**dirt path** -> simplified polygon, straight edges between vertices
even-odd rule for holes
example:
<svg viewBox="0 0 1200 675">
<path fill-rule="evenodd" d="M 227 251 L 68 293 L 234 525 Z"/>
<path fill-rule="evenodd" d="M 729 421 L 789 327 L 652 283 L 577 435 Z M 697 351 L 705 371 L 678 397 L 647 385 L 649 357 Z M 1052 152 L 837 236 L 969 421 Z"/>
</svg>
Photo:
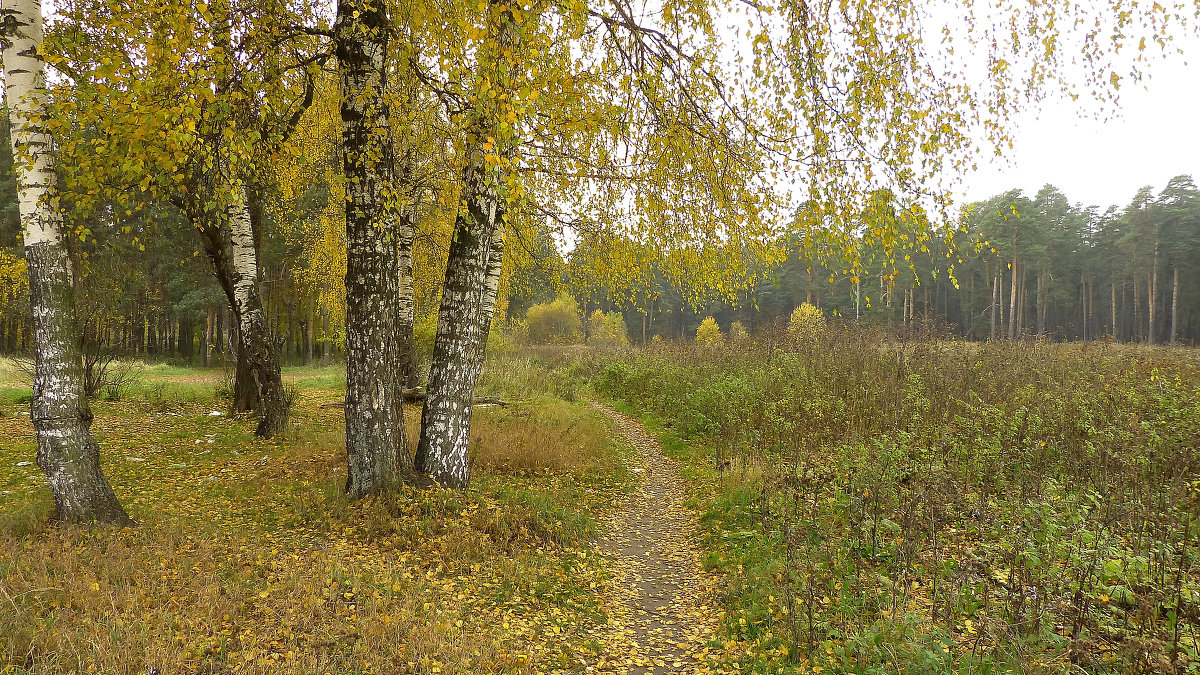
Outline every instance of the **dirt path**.
<svg viewBox="0 0 1200 675">
<path fill-rule="evenodd" d="M 597 664 L 599 672 L 639 674 L 686 673 L 705 672 L 706 644 L 715 633 L 715 611 L 711 605 L 711 578 L 702 572 L 699 552 L 689 536 L 697 529 L 696 515 L 684 506 L 685 491 L 675 462 L 665 457 L 660 446 L 637 421 L 606 406 L 593 402 L 595 407 L 613 420 L 638 453 L 635 469 L 642 481 L 638 490 L 609 523 L 608 533 L 596 546 L 613 560 L 614 578 L 607 586 L 612 606 L 612 620 L 607 652 Z"/>
</svg>

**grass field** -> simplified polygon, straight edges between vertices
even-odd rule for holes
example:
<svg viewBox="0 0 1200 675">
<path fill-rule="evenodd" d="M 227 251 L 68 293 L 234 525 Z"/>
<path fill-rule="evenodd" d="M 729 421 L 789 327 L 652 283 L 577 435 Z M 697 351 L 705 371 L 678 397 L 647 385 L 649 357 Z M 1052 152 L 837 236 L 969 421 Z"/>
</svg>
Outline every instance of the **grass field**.
<svg viewBox="0 0 1200 675">
<path fill-rule="evenodd" d="M 406 491 L 389 498 L 349 504 L 340 495 L 345 460 L 340 411 L 317 407 L 341 398 L 342 373 L 337 367 L 289 369 L 284 378 L 299 391 L 292 434 L 267 443 L 254 439 L 251 419 L 226 415 L 222 371 L 145 365 L 116 401 L 96 401 L 94 430 L 103 448 L 104 470 L 139 528 L 116 531 L 48 528 L 49 495 L 36 465 L 23 372 L 7 363 L 0 372 L 0 605 L 0 672 L 274 672 L 335 673 L 540 672 L 571 667 L 578 655 L 597 650 L 606 612 L 594 590 L 605 572 L 589 545 L 600 519 L 629 484 L 621 446 L 611 439 L 609 426 L 585 404 L 573 402 L 566 386 L 516 360 L 503 364 L 504 380 L 489 379 L 483 387 L 516 402 L 508 408 L 483 408 L 477 413 L 473 441 L 475 480 L 470 492 Z"/>
<path fill-rule="evenodd" d="M 341 398 L 343 371 L 335 367 L 287 369 L 284 378 L 297 393 L 293 431 L 268 443 L 253 438 L 251 418 L 227 415 L 225 371 L 142 364 L 130 385 L 93 403 L 106 472 L 139 528 L 121 530 L 48 527 L 49 495 L 33 457 L 25 374 L 0 361 L 0 607 L 0 672 L 582 673 L 631 646 L 611 638 L 610 564 L 591 544 L 638 477 L 628 469 L 630 450 L 579 394 L 607 399 L 642 420 L 680 464 L 701 528 L 693 534 L 719 589 L 709 617 L 721 625 L 704 650 L 712 671 L 733 673 L 1200 673 L 1200 352 L 1189 348 L 897 341 L 878 334 L 834 327 L 804 338 L 778 334 L 721 346 L 669 344 L 621 353 L 562 348 L 523 351 L 491 360 L 480 390 L 516 403 L 477 411 L 472 445 L 474 483 L 467 492 L 408 489 L 385 499 L 351 503 L 340 496 L 345 461 L 340 410 L 318 407 Z"/>
<path fill-rule="evenodd" d="M 1200 671 L 1200 546 L 1200 353 L 1193 349 L 1089 344 L 982 344 L 896 341 L 868 332 L 833 327 L 808 339 L 781 334 L 721 347 L 668 345 L 626 356 L 602 358 L 590 367 L 594 386 L 659 431 L 666 451 L 683 461 L 701 512 L 709 565 L 724 574 L 728 633 L 736 638 L 747 671 L 869 673 L 920 672 L 1184 673 Z"/>
</svg>

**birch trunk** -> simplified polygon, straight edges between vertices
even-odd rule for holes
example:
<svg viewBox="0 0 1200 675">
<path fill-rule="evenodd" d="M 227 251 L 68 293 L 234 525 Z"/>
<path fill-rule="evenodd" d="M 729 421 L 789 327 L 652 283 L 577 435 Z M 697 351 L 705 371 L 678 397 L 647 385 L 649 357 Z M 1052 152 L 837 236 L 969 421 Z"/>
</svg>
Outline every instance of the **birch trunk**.
<svg viewBox="0 0 1200 675">
<path fill-rule="evenodd" d="M 253 380 L 246 352 L 241 345 L 240 331 L 235 324 L 230 324 L 229 334 L 231 338 L 230 346 L 233 353 L 235 363 L 233 389 L 232 410 L 239 412 L 250 412 L 256 410 L 258 401 L 257 392 L 252 384 Z"/>
<path fill-rule="evenodd" d="M 226 295 L 233 317 L 229 332 L 237 334 L 234 408 L 240 410 L 257 408 L 260 420 L 255 434 L 268 439 L 285 428 L 288 418 L 288 408 L 282 382 L 277 352 L 270 334 L 257 283 L 257 254 L 244 183 L 231 176 L 223 176 L 224 194 L 218 196 L 226 202 L 221 218 L 208 214 L 204 198 L 199 195 L 188 203 L 188 214 L 199 230 L 216 276 Z M 229 171 L 222 161 L 222 172 Z"/>
<path fill-rule="evenodd" d="M 257 436 L 269 438 L 285 428 L 288 418 L 288 409 L 283 388 L 277 352 L 270 335 L 257 284 L 257 256 L 244 185 L 239 184 L 235 190 L 233 199 L 226 210 L 232 245 L 233 303 L 241 341 L 240 346 L 243 352 L 257 393 L 259 422 L 256 432 Z"/>
<path fill-rule="evenodd" d="M 447 262 L 437 329 L 415 466 L 443 485 L 463 489 L 469 482 L 468 453 L 473 391 L 482 368 L 488 330 L 496 300 L 503 257 L 503 201 L 500 171 L 487 162 L 489 137 L 499 138 L 505 135 L 488 126 L 489 120 L 481 120 L 473 135 L 477 139 L 467 155 L 463 175 L 463 191 Z M 499 12 L 494 45 L 480 52 L 479 70 L 493 70 L 493 82 L 504 82 L 506 53 L 517 49 L 516 23 L 512 11 L 494 2 L 489 5 L 489 13 Z M 511 146 L 495 154 L 507 154 Z"/>
<path fill-rule="evenodd" d="M 402 392 L 404 376 L 400 368 L 399 293 L 397 206 L 387 193 L 394 188 L 395 169 L 389 128 L 391 115 L 385 98 L 387 87 L 387 56 L 390 22 L 384 6 L 353 0 L 339 0 L 335 36 L 340 84 L 343 171 L 347 181 L 346 362 L 347 388 L 345 414 L 347 461 L 346 493 L 353 499 L 386 491 L 411 472 L 411 460 L 406 450 Z"/>
<path fill-rule="evenodd" d="M 42 40 L 42 12 L 38 0 L 5 0 L 2 10 L 5 44 L 3 51 L 6 91 L 26 261 L 29 273 L 34 359 L 34 371 L 31 416 L 37 444 L 36 461 L 47 477 L 55 505 L 53 520 L 65 522 L 104 522 L 132 524 L 101 470 L 98 445 L 88 431 L 93 417 L 83 393 L 83 372 L 71 274 L 61 213 L 57 209 L 57 186 L 51 138 L 40 124 L 45 104 L 45 79 L 42 59 L 37 52 Z"/>
<path fill-rule="evenodd" d="M 398 219 L 397 256 L 397 318 L 400 346 L 399 364 L 404 388 L 414 388 L 417 383 L 414 334 L 415 310 L 413 282 L 413 270 L 412 251 L 414 232 L 412 219 L 416 209 L 410 209 L 405 216 Z"/>
<path fill-rule="evenodd" d="M 446 487 L 465 488 L 469 481 L 468 453 L 473 392 L 482 368 L 488 331 L 496 299 L 503 256 L 503 230 L 498 215 L 498 198 L 491 188 L 471 190 L 478 182 L 468 182 L 468 206 L 459 215 L 448 259 L 437 330 L 416 459 L 416 468 Z"/>
</svg>

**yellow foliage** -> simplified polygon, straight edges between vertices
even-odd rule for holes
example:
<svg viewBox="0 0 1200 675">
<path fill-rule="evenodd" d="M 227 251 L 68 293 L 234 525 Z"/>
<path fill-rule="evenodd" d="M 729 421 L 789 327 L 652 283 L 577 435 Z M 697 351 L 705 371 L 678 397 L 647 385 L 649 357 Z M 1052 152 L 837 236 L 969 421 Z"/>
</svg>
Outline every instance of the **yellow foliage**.
<svg viewBox="0 0 1200 675">
<path fill-rule="evenodd" d="M 28 276 L 26 262 L 23 258 L 19 258 L 4 250 L 0 250 L 0 297 L 6 300 L 18 298 L 28 292 Z"/>
<path fill-rule="evenodd" d="M 697 329 L 696 336 L 696 343 L 702 345 L 719 345 L 724 341 L 718 324 L 713 317 L 707 317 L 702 322 Z"/>
<path fill-rule="evenodd" d="M 630 342 L 628 338 L 626 326 L 622 314 L 615 312 L 605 313 L 597 309 L 588 319 L 588 343 L 595 346 L 610 347 L 628 346 Z"/>
<path fill-rule="evenodd" d="M 734 321 L 730 326 L 729 337 L 732 342 L 740 342 L 749 339 L 749 333 L 741 321 Z"/>
<path fill-rule="evenodd" d="M 825 320 L 823 312 L 812 304 L 805 302 L 795 308 L 791 315 L 788 326 L 788 332 L 794 337 L 802 339 L 816 339 L 825 329 Z"/>
<path fill-rule="evenodd" d="M 581 340 L 581 321 L 579 308 L 573 297 L 563 294 L 551 303 L 543 303 L 532 306 L 527 312 L 525 323 L 529 344 L 575 344 Z"/>
</svg>

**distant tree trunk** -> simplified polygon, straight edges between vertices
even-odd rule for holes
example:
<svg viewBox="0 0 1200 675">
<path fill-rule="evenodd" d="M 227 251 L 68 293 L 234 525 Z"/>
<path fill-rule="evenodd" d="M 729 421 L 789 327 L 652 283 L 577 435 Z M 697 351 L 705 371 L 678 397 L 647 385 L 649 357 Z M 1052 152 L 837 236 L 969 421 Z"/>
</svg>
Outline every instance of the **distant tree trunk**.
<svg viewBox="0 0 1200 675">
<path fill-rule="evenodd" d="M 1021 265 L 1020 272 L 1019 294 L 1016 335 L 1021 336 L 1025 333 L 1025 317 L 1027 301 L 1027 265 Z"/>
<path fill-rule="evenodd" d="M 959 310 L 964 330 L 969 330 L 971 335 L 975 337 L 973 304 L 976 282 L 976 274 L 971 272 L 968 284 L 969 290 L 967 294 L 959 294 Z"/>
<path fill-rule="evenodd" d="M 51 136 L 39 122 L 45 118 L 45 79 L 43 63 L 38 51 L 42 41 L 42 17 L 40 3 L 35 0 L 8 0 L 3 10 L 5 96 L 9 110 L 22 231 L 29 278 L 34 350 L 34 374 L 31 415 L 37 446 L 36 458 L 49 483 L 55 506 L 53 520 L 67 522 L 104 522 L 132 524 L 101 471 L 98 446 L 88 430 L 93 416 L 83 394 L 83 370 L 70 267 L 66 248 L 62 213 L 57 209 L 58 195 Z"/>
<path fill-rule="evenodd" d="M 329 320 L 328 309 L 322 305 L 320 312 L 322 320 L 322 364 L 327 365 L 330 363 L 331 341 L 329 330 Z"/>
<path fill-rule="evenodd" d="M 1157 286 L 1157 277 L 1158 245 L 1156 241 L 1154 251 L 1153 262 L 1148 277 L 1148 304 L 1147 314 L 1148 318 L 1147 325 L 1147 344 L 1153 345 L 1156 344 L 1156 312 L 1158 299 Z"/>
<path fill-rule="evenodd" d="M 1173 272 L 1173 281 L 1172 302 L 1171 319 L 1169 339 L 1169 344 L 1175 344 L 1178 324 L 1178 304 L 1180 284 L 1179 270 L 1177 265 Z"/>
<path fill-rule="evenodd" d="M 1016 339 L 1017 325 L 1016 314 L 1018 291 L 1018 269 L 1017 256 L 1015 251 L 1017 240 L 1014 232 L 1013 239 L 1014 251 L 1010 267 L 1011 281 L 1008 316 L 1008 339 L 1011 341 Z"/>
<path fill-rule="evenodd" d="M 305 361 L 306 365 L 311 365 L 314 361 L 315 318 L 315 299 L 309 303 L 305 321 L 306 334 L 305 335 Z"/>
<path fill-rule="evenodd" d="M 417 374 L 415 361 L 416 349 L 414 338 L 415 308 L 413 282 L 413 269 L 412 252 L 414 233 L 412 218 L 415 213 L 415 208 L 410 208 L 397 219 L 398 230 L 397 235 L 397 320 L 400 346 L 399 363 L 403 385 L 409 389 L 417 385 Z"/>
<path fill-rule="evenodd" d="M 194 343 L 195 327 L 193 321 L 189 316 L 180 320 L 178 333 L 177 342 L 181 356 L 190 360 L 194 353 Z"/>
<path fill-rule="evenodd" d="M 201 334 L 200 344 L 200 348 L 202 360 L 202 365 L 206 367 L 210 366 L 210 362 L 215 319 L 215 308 L 210 304 L 207 309 L 203 330 Z"/>
<path fill-rule="evenodd" d="M 1088 333 L 1086 279 L 1085 273 L 1081 271 L 1079 292 L 1080 302 L 1079 306 L 1081 323 L 1080 332 L 1080 338 L 1084 341 L 1088 340 Z"/>
<path fill-rule="evenodd" d="M 1143 337 L 1142 329 L 1143 323 L 1141 308 L 1141 293 L 1139 285 L 1139 275 L 1135 272 L 1133 276 L 1133 321 L 1131 341 L 1141 341 Z"/>
<path fill-rule="evenodd" d="M 989 340 L 994 341 L 997 339 L 997 310 L 999 305 L 1000 281 L 999 272 L 995 276 L 990 279 L 991 283 L 991 291 L 990 326 Z"/>
<path fill-rule="evenodd" d="M 339 0 L 334 32 L 340 82 L 340 112 L 342 124 L 342 163 L 347 185 L 345 212 L 347 238 L 346 309 L 346 369 L 347 387 L 345 413 L 347 472 L 345 491 L 352 499 L 389 490 L 411 471 L 411 459 L 406 450 L 402 392 L 403 382 L 400 360 L 398 258 L 395 197 L 388 193 L 396 188 L 388 102 L 388 45 L 391 27 L 385 4 L 354 0 Z"/>
<path fill-rule="evenodd" d="M 1095 320 L 1095 314 L 1094 291 L 1095 282 L 1094 278 L 1089 278 L 1086 283 L 1087 293 L 1087 304 L 1086 321 L 1090 335 L 1095 339 L 1096 331 L 1091 327 Z"/>
<path fill-rule="evenodd" d="M 1040 337 L 1044 335 L 1045 331 L 1045 295 L 1046 285 L 1044 281 L 1046 273 L 1044 269 L 1037 274 L 1036 307 L 1036 334 Z"/>
<path fill-rule="evenodd" d="M 1114 340 L 1117 340 L 1118 328 L 1118 311 L 1116 287 L 1114 274 L 1114 280 L 1110 281 L 1111 293 L 1112 325 L 1112 336 Z"/>
<path fill-rule="evenodd" d="M 214 339 L 214 350 L 222 354 L 228 354 L 231 350 L 232 336 L 227 326 L 227 303 L 218 303 L 216 309 L 217 310 L 216 317 Z"/>
</svg>

